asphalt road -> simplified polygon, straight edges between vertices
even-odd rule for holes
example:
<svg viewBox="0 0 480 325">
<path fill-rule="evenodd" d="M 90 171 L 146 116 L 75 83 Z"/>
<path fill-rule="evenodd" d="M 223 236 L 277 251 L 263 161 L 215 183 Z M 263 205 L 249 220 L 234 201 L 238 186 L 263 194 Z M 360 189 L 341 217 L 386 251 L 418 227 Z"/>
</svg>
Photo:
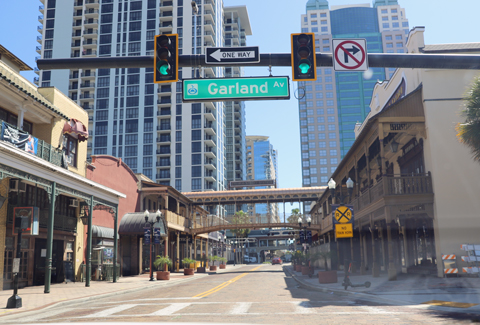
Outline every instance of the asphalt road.
<svg viewBox="0 0 480 325">
<path fill-rule="evenodd" d="M 9 316 L 0 318 L 0 323 L 64 323 L 77 322 L 86 323 L 109 322 L 135 323 L 144 322 L 201 323 L 290 324 L 409 324 L 466 324 L 471 322 L 467 319 L 463 320 L 426 309 L 427 306 L 392 306 L 357 298 L 353 295 L 344 296 L 308 290 L 298 286 L 295 280 L 285 274 L 281 265 L 253 264 L 227 272 L 207 276 L 173 286 L 160 289 L 146 289 L 132 293 L 128 293 L 81 302 L 74 301 L 42 310 Z"/>
</svg>

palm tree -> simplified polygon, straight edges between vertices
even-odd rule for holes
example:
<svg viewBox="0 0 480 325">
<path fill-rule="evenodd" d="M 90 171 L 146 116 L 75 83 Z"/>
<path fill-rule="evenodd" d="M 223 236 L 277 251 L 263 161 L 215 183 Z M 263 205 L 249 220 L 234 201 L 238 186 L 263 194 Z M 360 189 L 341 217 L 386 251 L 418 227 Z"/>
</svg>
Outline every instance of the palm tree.
<svg viewBox="0 0 480 325">
<path fill-rule="evenodd" d="M 250 219 L 248 216 L 248 214 L 241 210 L 237 212 L 236 212 L 234 217 L 232 219 L 232 223 L 235 224 L 246 224 L 250 223 Z M 247 236 L 250 231 L 250 229 L 232 229 L 232 233 L 233 233 L 238 237 L 247 237 Z"/>
<path fill-rule="evenodd" d="M 291 214 L 287 219 L 288 223 L 298 223 L 298 219 L 303 215 L 300 213 L 300 209 L 296 208 L 294 209 L 292 209 Z"/>
<path fill-rule="evenodd" d="M 475 78 L 465 98 L 465 110 L 462 111 L 462 115 L 466 118 L 466 122 L 462 124 L 458 123 L 456 128 L 457 132 L 457 137 L 460 142 L 468 146 L 472 152 L 474 161 L 480 162 L 480 76 Z"/>
</svg>

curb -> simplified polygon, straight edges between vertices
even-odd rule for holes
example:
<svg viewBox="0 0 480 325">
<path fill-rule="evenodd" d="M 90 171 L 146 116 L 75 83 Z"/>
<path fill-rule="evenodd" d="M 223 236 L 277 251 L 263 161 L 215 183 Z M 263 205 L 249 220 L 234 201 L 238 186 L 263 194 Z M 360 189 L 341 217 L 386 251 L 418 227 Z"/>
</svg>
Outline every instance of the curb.
<svg viewBox="0 0 480 325">
<path fill-rule="evenodd" d="M 338 289 L 331 288 L 322 286 L 318 286 L 307 283 L 296 276 L 289 268 L 283 267 L 284 271 L 290 275 L 293 279 L 303 287 L 311 290 L 328 293 L 334 293 L 341 296 L 354 296 L 363 298 L 372 301 L 385 303 L 386 302 L 392 305 L 408 305 L 408 302 L 385 298 L 369 294 Z"/>
<path fill-rule="evenodd" d="M 457 308 L 428 305 L 424 305 L 417 303 L 410 302 L 392 299 L 377 295 L 358 292 L 348 291 L 313 285 L 306 282 L 300 279 L 289 269 L 284 266 L 283 268 L 285 273 L 291 276 L 301 287 L 312 290 L 322 292 L 329 293 L 333 293 L 337 294 L 341 296 L 353 296 L 365 299 L 371 301 L 379 303 L 388 304 L 396 306 L 411 306 L 413 303 L 415 309 L 415 306 L 425 306 L 426 309 L 431 310 L 448 313 L 455 313 L 461 315 L 469 315 L 476 316 L 480 315 L 480 310 L 469 310 L 459 311 Z"/>
</svg>

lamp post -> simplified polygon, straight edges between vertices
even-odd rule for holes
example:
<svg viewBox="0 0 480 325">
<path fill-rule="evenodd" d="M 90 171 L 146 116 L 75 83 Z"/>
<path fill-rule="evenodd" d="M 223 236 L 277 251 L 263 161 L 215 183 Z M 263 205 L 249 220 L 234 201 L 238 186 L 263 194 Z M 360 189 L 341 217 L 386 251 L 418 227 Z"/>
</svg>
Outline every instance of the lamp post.
<svg viewBox="0 0 480 325">
<path fill-rule="evenodd" d="M 340 193 L 336 193 L 336 182 L 331 178 L 329 182 L 328 183 L 328 187 L 329 189 L 332 193 L 332 197 L 339 200 L 341 205 L 344 205 L 347 198 L 351 197 L 353 190 L 354 182 L 349 177 L 347 181 L 346 180 L 347 191 L 347 195 L 344 196 L 340 187 Z M 347 254 L 346 250 L 347 246 L 345 244 L 344 249 L 344 269 L 346 270 L 348 263 L 346 259 Z"/>
<path fill-rule="evenodd" d="M 311 226 L 311 217 L 309 216 L 307 216 L 306 220 L 307 224 L 303 224 L 303 227 L 302 227 L 302 223 L 303 219 L 301 215 L 298 219 L 298 221 L 300 228 L 304 228 L 303 229 L 303 240 L 304 244 L 305 244 L 307 240 L 307 227 L 309 227 Z M 306 246 L 307 245 L 303 245 L 303 250 L 305 256 Z M 308 223 L 308 226 L 307 225 Z"/>
<path fill-rule="evenodd" d="M 155 213 L 156 217 L 155 220 L 150 220 L 150 214 L 148 210 L 145 210 L 144 215 L 147 228 L 149 225 L 150 227 L 150 281 L 154 281 L 153 274 L 153 250 L 154 230 L 154 225 L 159 222 L 162 214 L 160 210 L 159 210 Z"/>
</svg>

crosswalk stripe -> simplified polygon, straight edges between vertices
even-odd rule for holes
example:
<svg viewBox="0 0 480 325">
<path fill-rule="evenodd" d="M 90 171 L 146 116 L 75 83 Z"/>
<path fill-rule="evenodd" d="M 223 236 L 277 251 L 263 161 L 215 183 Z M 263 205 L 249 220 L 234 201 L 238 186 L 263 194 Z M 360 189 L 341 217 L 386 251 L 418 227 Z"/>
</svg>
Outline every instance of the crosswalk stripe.
<svg viewBox="0 0 480 325">
<path fill-rule="evenodd" d="M 191 305 L 191 303 L 174 303 L 176 304 L 171 304 L 171 305 L 167 307 L 150 314 L 147 316 L 164 316 L 171 315 L 176 312 L 187 307 Z"/>
<path fill-rule="evenodd" d="M 230 310 L 229 314 L 243 314 L 247 313 L 252 304 L 251 302 L 242 302 L 240 303 L 236 303 L 232 309 Z"/>
<path fill-rule="evenodd" d="M 110 308 L 96 313 L 80 317 L 78 318 L 89 318 L 106 317 L 133 307 L 137 306 L 137 304 L 124 304 L 126 305 L 122 305 Z"/>
</svg>

